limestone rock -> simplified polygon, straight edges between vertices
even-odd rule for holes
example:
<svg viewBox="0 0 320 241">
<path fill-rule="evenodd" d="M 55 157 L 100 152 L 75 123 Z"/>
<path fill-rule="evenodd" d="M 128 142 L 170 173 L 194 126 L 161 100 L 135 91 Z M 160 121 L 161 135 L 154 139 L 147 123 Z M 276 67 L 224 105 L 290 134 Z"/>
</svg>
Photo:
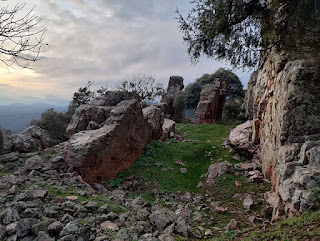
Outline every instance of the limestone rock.
<svg viewBox="0 0 320 241">
<path fill-rule="evenodd" d="M 230 163 L 226 161 L 223 162 L 215 163 L 209 166 L 208 171 L 208 172 L 205 176 L 207 185 L 212 186 L 213 186 L 214 183 L 216 179 L 222 175 L 233 171 L 233 165 Z"/>
<path fill-rule="evenodd" d="M 12 140 L 11 131 L 9 130 L 0 130 L 0 154 L 3 154 L 10 153 L 12 150 L 13 145 Z"/>
<path fill-rule="evenodd" d="M 51 145 L 51 140 L 47 132 L 47 131 L 44 130 L 37 126 L 30 126 L 22 132 L 20 134 L 12 135 L 13 151 L 24 152 L 31 152 L 37 150 L 43 150 Z"/>
<path fill-rule="evenodd" d="M 261 62 L 258 69 L 256 82 L 252 90 L 254 120 L 253 129 L 253 141 L 259 143 L 260 151 L 260 158 L 262 166 L 262 170 L 265 177 L 271 181 L 273 188 L 277 196 L 277 202 L 273 202 L 274 206 L 273 217 L 281 217 L 281 212 L 294 213 L 301 212 L 314 205 L 311 188 L 319 181 L 318 175 L 319 151 L 317 141 L 319 140 L 320 134 L 320 104 L 319 100 L 320 94 L 320 80 L 319 69 L 308 65 L 307 61 L 301 60 L 290 61 L 285 54 L 271 50 Z M 249 101 L 246 105 L 251 105 Z"/>
<path fill-rule="evenodd" d="M 155 104 L 155 106 L 161 109 L 165 114 L 165 118 L 171 119 L 177 122 L 181 122 L 185 121 L 185 109 L 183 108 L 178 108 L 178 109 L 173 106 L 173 103 L 176 96 L 180 94 L 184 87 L 183 80 L 183 78 L 179 76 L 171 76 L 169 80 L 167 91 L 162 97 L 161 102 L 157 104 Z"/>
<path fill-rule="evenodd" d="M 155 206 L 154 210 L 150 216 L 150 221 L 156 229 L 156 230 L 163 231 L 170 223 L 174 223 L 176 217 L 175 213 L 167 209 L 163 208 L 159 206 Z"/>
<path fill-rule="evenodd" d="M 230 132 L 229 137 L 229 141 L 234 145 L 243 145 L 250 142 L 252 137 L 252 129 L 253 121 L 250 120 L 238 126 Z"/>
<path fill-rule="evenodd" d="M 161 140 L 165 140 L 174 136 L 171 135 L 174 135 L 175 131 L 175 121 L 165 118 L 164 121 L 164 123 L 162 127 L 163 131 L 163 133 L 161 139 Z"/>
<path fill-rule="evenodd" d="M 97 97 L 85 104 L 77 108 L 67 128 L 67 134 L 69 138 L 76 133 L 84 130 L 91 129 L 97 129 L 97 126 L 92 123 L 93 122 L 97 124 L 103 123 L 106 119 L 110 117 L 110 113 L 114 107 L 123 100 L 128 100 L 132 98 L 128 93 L 122 92 L 111 91 L 107 91 L 105 95 Z"/>
<path fill-rule="evenodd" d="M 163 121 L 161 113 L 157 108 L 153 107 L 146 111 L 147 114 L 145 118 L 138 100 L 130 100 L 128 101 L 123 101 L 116 106 L 116 108 L 111 111 L 110 116 L 103 127 L 97 130 L 89 131 L 85 131 L 75 134 L 69 141 L 64 152 L 64 157 L 67 164 L 79 173 L 86 182 L 91 183 L 97 183 L 112 179 L 120 172 L 128 168 L 143 151 L 145 145 L 159 138 L 162 134 L 162 127 Z M 154 117 L 156 121 L 151 121 L 150 114 Z"/>
<path fill-rule="evenodd" d="M 224 105 L 228 91 L 228 85 L 227 81 L 222 79 L 216 78 L 212 84 L 208 84 L 204 85 L 201 92 L 200 101 L 197 107 L 195 119 L 195 124 L 211 124 L 215 122 L 220 119 L 221 119 Z"/>
</svg>

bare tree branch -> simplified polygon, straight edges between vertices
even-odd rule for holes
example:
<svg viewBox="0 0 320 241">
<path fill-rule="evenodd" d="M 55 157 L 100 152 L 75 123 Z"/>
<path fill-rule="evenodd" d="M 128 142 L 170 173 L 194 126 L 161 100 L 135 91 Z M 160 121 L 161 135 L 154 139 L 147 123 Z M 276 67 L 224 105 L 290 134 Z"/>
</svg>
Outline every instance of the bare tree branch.
<svg viewBox="0 0 320 241">
<path fill-rule="evenodd" d="M 8 67 L 12 67 L 29 68 L 29 62 L 34 62 L 38 60 L 44 38 L 44 35 L 46 31 L 46 27 L 38 30 L 36 28 L 41 20 L 33 13 L 34 7 L 26 13 L 21 15 L 21 11 L 25 8 L 26 4 L 17 4 L 12 8 L 8 8 L 10 6 L 0 7 L 0 62 L 4 63 Z"/>
</svg>

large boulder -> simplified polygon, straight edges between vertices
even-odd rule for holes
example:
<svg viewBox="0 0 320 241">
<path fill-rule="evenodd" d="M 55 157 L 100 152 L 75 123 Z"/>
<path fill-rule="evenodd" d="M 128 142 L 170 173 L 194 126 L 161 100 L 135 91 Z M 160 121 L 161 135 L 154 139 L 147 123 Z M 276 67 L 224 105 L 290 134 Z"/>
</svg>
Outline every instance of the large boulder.
<svg viewBox="0 0 320 241">
<path fill-rule="evenodd" d="M 9 130 L 0 130 L 0 154 L 4 154 L 9 153 L 12 151 L 12 145 L 13 147 L 11 131 Z"/>
<path fill-rule="evenodd" d="M 253 134 L 253 141 L 259 143 L 262 168 L 265 177 L 271 180 L 273 191 L 277 201 L 273 202 L 274 208 L 274 220 L 284 214 L 293 214 L 300 213 L 315 205 L 312 188 L 319 184 L 318 155 L 319 155 L 318 148 L 314 142 L 320 139 L 320 79 L 319 68 L 311 67 L 305 60 L 288 60 L 285 54 L 279 53 L 272 49 L 267 56 L 262 60 L 258 70 L 257 79 L 253 89 L 253 98 L 252 107 L 254 115 Z M 309 140 L 313 143 L 312 148 L 308 149 L 310 146 Z"/>
<path fill-rule="evenodd" d="M 91 184 L 109 180 L 115 177 L 119 172 L 124 170 L 131 166 L 131 165 L 143 151 L 145 146 L 152 141 L 161 137 L 162 133 L 163 116 L 160 110 L 154 107 L 151 107 L 142 111 L 140 103 L 136 100 L 121 101 L 110 113 L 110 117 L 106 121 L 105 125 L 100 129 L 89 131 L 83 131 L 73 135 L 67 144 L 64 153 L 64 157 L 68 166 L 78 172 L 84 180 Z"/>
<path fill-rule="evenodd" d="M 183 89 L 184 88 L 183 79 L 181 76 L 171 76 L 169 80 L 167 91 L 162 97 L 161 102 L 154 105 L 157 107 L 161 109 L 164 113 L 166 118 L 171 119 L 177 122 L 181 122 L 185 121 L 185 109 L 183 108 L 176 108 L 174 107 L 174 103 L 175 97 L 179 95 Z"/>
<path fill-rule="evenodd" d="M 216 78 L 212 84 L 208 84 L 204 85 L 201 92 L 200 101 L 197 107 L 195 120 L 195 124 L 211 124 L 215 122 L 220 119 L 221 119 L 224 105 L 228 91 L 228 82 L 222 79 Z"/>
<path fill-rule="evenodd" d="M 110 113 L 114 108 L 117 104 L 124 100 L 128 100 L 132 98 L 132 96 L 126 92 L 108 91 L 102 96 L 97 97 L 85 104 L 77 108 L 68 126 L 66 131 L 69 138 L 76 133 L 88 129 L 92 129 L 90 122 L 94 122 L 100 124 L 110 117 Z"/>
<path fill-rule="evenodd" d="M 11 132 L 7 130 L 0 130 L 0 154 L 9 153 L 13 151 L 22 152 L 30 152 L 38 150 L 43 150 L 51 145 L 51 140 L 48 133 L 40 127 L 32 125 L 19 134 L 11 135 Z"/>
<path fill-rule="evenodd" d="M 246 122 L 240 125 L 239 125 L 230 132 L 229 137 L 229 141 L 234 145 L 244 145 L 252 141 L 252 131 L 253 121 L 250 120 Z"/>
</svg>

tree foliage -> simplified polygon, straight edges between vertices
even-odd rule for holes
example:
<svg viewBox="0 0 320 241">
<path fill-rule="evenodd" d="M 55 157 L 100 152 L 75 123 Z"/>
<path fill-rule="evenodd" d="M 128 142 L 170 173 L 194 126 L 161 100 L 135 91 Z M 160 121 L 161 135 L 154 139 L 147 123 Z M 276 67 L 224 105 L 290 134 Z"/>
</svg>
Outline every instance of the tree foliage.
<svg viewBox="0 0 320 241">
<path fill-rule="evenodd" d="M 41 29 L 37 29 L 37 26 L 40 20 L 36 16 L 33 12 L 33 8 L 25 14 L 22 13 L 24 8 L 26 4 L 18 4 L 11 8 L 8 6 L 4 6 L 0 7 L 0 61 L 4 63 L 7 66 L 13 67 L 14 66 L 18 66 L 23 68 L 27 68 L 30 61 L 34 61 L 38 60 L 40 51 L 41 49 L 41 45 L 44 39 L 45 28 Z"/>
<path fill-rule="evenodd" d="M 124 92 L 126 92 L 133 96 L 133 97 L 138 99 L 142 102 L 148 103 L 153 101 L 158 97 L 162 96 L 164 92 L 163 85 L 160 83 L 156 82 L 155 78 L 151 76 L 145 75 L 135 75 L 129 79 L 124 81 L 117 87 L 117 91 Z"/>
<path fill-rule="evenodd" d="M 273 47 L 279 50 L 283 50 L 291 54 L 298 52 L 309 55 L 311 54 L 315 57 L 319 57 L 320 41 L 319 27 L 320 25 L 320 5 L 319 0 L 273 0 L 269 1 L 263 0 L 192 0 L 193 7 L 186 17 L 182 16 L 178 11 L 178 17 L 180 29 L 184 36 L 183 38 L 188 46 L 188 52 L 192 61 L 197 61 L 202 54 L 220 60 L 229 60 L 234 67 L 252 67 L 256 65 L 258 61 L 260 52 L 264 52 Z"/>
<path fill-rule="evenodd" d="M 200 99 L 200 96 L 203 85 L 208 84 L 213 82 L 215 78 L 219 78 L 227 80 L 228 84 L 228 93 L 227 98 L 230 99 L 236 99 L 244 97 L 243 88 L 243 86 L 240 80 L 237 75 L 232 72 L 231 70 L 227 70 L 223 68 L 219 68 L 215 73 L 211 74 L 205 74 L 201 77 L 197 79 L 194 83 L 189 84 L 185 89 L 183 93 L 184 93 L 184 101 L 186 108 L 188 108 L 192 109 L 196 108 Z"/>
<path fill-rule="evenodd" d="M 47 131 L 51 139 L 52 139 L 57 143 L 64 141 L 66 141 L 68 138 L 66 134 L 66 129 L 70 121 L 70 115 L 66 112 L 57 112 L 52 108 L 45 111 L 41 114 L 41 119 L 39 120 L 32 120 L 30 124 L 31 125 L 35 125 Z"/>
</svg>

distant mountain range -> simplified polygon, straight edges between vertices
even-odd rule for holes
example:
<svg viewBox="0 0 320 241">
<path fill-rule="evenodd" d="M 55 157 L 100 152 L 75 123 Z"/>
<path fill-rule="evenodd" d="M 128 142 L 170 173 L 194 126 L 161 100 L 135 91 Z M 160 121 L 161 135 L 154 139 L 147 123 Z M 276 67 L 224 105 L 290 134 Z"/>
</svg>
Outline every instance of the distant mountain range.
<svg viewBox="0 0 320 241">
<path fill-rule="evenodd" d="M 33 119 L 40 119 L 43 112 L 48 109 L 53 108 L 58 112 L 62 112 L 66 110 L 68 106 L 58 106 L 47 104 L 40 103 L 36 103 L 28 105 L 20 103 L 16 103 L 9 105 L 0 105 L 0 125 L 2 129 L 6 129 L 11 130 L 12 134 L 17 134 L 24 130 L 29 124 Z"/>
</svg>

